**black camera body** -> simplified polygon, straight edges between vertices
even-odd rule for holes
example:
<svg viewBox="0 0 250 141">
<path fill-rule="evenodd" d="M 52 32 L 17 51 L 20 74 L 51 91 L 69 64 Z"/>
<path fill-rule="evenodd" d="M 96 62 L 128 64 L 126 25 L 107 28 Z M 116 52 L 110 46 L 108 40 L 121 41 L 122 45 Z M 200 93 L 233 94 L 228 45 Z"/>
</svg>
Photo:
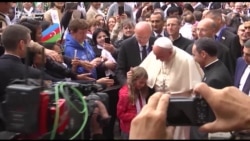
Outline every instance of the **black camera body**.
<svg viewBox="0 0 250 141">
<path fill-rule="evenodd" d="M 95 103 L 96 100 L 100 101 L 105 105 L 106 109 L 108 109 L 109 97 L 107 93 L 100 92 L 106 88 L 105 86 L 100 84 L 96 84 L 92 82 L 81 82 L 83 83 L 75 82 L 64 82 L 66 87 L 69 86 L 68 88 L 72 86 L 78 89 L 83 95 L 84 96 L 86 96 L 85 100 L 86 100 L 88 108 L 89 114 L 89 116 L 91 116 L 95 107 L 98 106 Z M 80 99 L 75 94 L 74 95 L 70 89 L 67 90 L 65 89 L 68 93 L 71 99 L 71 101 L 79 101 Z"/>
<path fill-rule="evenodd" d="M 92 115 L 94 110 L 94 108 L 98 107 L 97 106 L 95 102 L 96 101 L 98 101 L 96 100 L 100 101 L 105 105 L 106 109 L 108 109 L 108 105 L 109 101 L 108 102 L 109 98 L 108 95 L 106 93 L 98 92 L 97 93 L 88 95 L 86 98 L 86 100 L 88 104 L 89 115 Z"/>
<path fill-rule="evenodd" d="M 215 120 L 215 116 L 207 102 L 202 98 L 198 96 L 193 96 L 189 97 L 170 97 L 170 100 L 167 113 L 167 125 L 180 126 L 200 126 L 206 123 L 211 122 Z"/>
</svg>

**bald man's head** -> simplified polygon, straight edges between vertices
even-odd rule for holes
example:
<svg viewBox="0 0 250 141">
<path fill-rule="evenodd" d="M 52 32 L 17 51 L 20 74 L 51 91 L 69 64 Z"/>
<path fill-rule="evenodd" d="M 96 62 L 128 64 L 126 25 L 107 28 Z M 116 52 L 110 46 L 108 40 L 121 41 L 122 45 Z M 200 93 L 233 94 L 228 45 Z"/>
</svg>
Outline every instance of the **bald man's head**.
<svg viewBox="0 0 250 141">
<path fill-rule="evenodd" d="M 135 36 L 139 44 L 143 46 L 147 44 L 152 33 L 152 29 L 151 25 L 147 22 L 146 21 L 142 21 L 142 22 L 137 23 L 135 27 Z"/>
<path fill-rule="evenodd" d="M 208 18 L 206 18 L 202 19 L 198 24 L 197 27 L 196 31 L 197 29 L 197 34 L 198 38 L 207 37 L 214 38 L 216 29 L 216 25 L 212 19 Z"/>
</svg>

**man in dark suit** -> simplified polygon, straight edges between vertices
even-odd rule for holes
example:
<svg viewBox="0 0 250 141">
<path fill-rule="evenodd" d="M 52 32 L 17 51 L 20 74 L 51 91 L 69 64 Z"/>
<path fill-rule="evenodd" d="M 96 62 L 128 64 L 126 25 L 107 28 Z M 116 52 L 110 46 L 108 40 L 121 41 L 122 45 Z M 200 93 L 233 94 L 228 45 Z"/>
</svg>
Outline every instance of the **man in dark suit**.
<svg viewBox="0 0 250 141">
<path fill-rule="evenodd" d="M 193 6 L 194 10 L 198 10 L 199 12 L 199 10 L 203 12 L 203 10 L 210 4 L 207 2 L 194 2 L 197 3 Z"/>
<path fill-rule="evenodd" d="M 237 59 L 235 75 L 234 85 L 240 89 L 242 91 L 248 95 L 250 94 L 250 65 L 249 67 L 250 61 L 250 40 L 249 40 L 245 42 L 243 50 L 243 57 L 241 57 Z"/>
<path fill-rule="evenodd" d="M 0 79 L 1 77 L 0 85 L 0 102 L 4 101 L 6 85 L 7 86 L 15 79 L 24 79 L 25 77 L 32 78 L 36 79 L 41 77 L 41 71 L 32 68 L 27 66 L 22 63 L 21 58 L 25 57 L 27 45 L 28 47 L 31 40 L 30 32 L 32 32 L 27 28 L 21 25 L 11 25 L 6 27 L 2 34 L 2 40 L 1 38 L 4 48 L 5 46 L 5 54 L 0 57 Z M 5 128 L 0 119 L 0 130 Z M 51 76 L 49 79 L 49 76 L 45 75 L 45 79 L 48 80 L 54 79 Z"/>
<path fill-rule="evenodd" d="M 234 58 L 235 62 L 237 58 L 241 56 L 241 46 L 239 41 L 239 37 L 235 34 L 234 34 L 226 27 L 226 23 L 225 20 L 222 19 L 222 14 L 221 10 L 210 10 L 206 13 L 205 18 L 210 18 L 215 21 L 216 27 L 216 34 L 215 36 L 216 40 L 225 45 L 229 48 L 231 53 Z"/>
<path fill-rule="evenodd" d="M 138 66 L 152 49 L 152 46 L 156 38 L 151 36 L 152 30 L 151 25 L 147 22 L 143 21 L 136 24 L 135 28 L 135 32 L 134 36 L 131 37 L 123 41 L 122 41 L 120 49 L 117 60 L 117 63 L 116 76 L 120 84 L 122 85 L 126 83 L 126 74 L 130 69 L 132 67 Z"/>
<path fill-rule="evenodd" d="M 233 79 L 235 67 L 234 63 L 235 63 L 234 59 L 231 54 L 229 48 L 227 47 L 223 44 L 218 41 L 216 41 L 217 47 L 218 47 L 217 56 L 225 65 L 228 69 Z M 213 20 L 209 18 L 205 18 L 200 21 L 197 26 L 197 33 L 198 39 L 204 37 L 208 37 L 215 40 L 215 27 L 216 27 L 214 22 Z M 192 46 L 194 45 L 190 45 L 186 50 L 188 53 L 192 54 Z"/>
<path fill-rule="evenodd" d="M 181 18 L 180 18 L 177 16 L 171 16 L 166 19 L 166 27 L 167 33 L 170 35 L 168 36 L 172 41 L 174 46 L 178 47 L 184 50 L 186 50 L 187 47 L 193 43 L 193 41 L 188 39 L 184 37 L 179 33 L 181 26 L 181 22 L 182 22 Z"/>
<path fill-rule="evenodd" d="M 223 62 L 218 59 L 217 54 L 217 49 L 218 49 L 216 41 L 212 39 L 207 37 L 203 37 L 195 41 L 193 46 L 192 49 L 192 53 L 194 57 L 194 58 L 200 65 L 203 68 L 204 72 L 204 76 L 203 81 L 211 87 L 219 89 L 221 89 L 228 86 L 232 86 L 233 84 L 232 78 L 231 75 L 226 67 Z M 198 131 L 198 129 L 200 127 L 192 126 L 190 132 L 190 139 L 208 139 L 208 133 L 202 133 Z"/>
<path fill-rule="evenodd" d="M 153 32 L 152 31 L 152 36 L 157 38 L 162 37 L 167 37 L 168 35 L 166 31 L 164 29 L 165 20 L 163 11 L 161 12 L 155 12 L 151 14 L 150 19 L 151 24 Z"/>
<path fill-rule="evenodd" d="M 153 8 L 156 9 L 156 8 L 160 8 L 164 11 L 167 7 L 167 6 L 166 2 L 156 2 L 153 4 Z"/>
<path fill-rule="evenodd" d="M 240 57 L 237 59 L 236 68 L 234 82 L 234 86 L 238 88 L 247 95 L 249 95 L 250 93 L 250 40 L 247 40 L 244 45 L 243 52 L 243 57 Z M 249 139 L 250 135 L 250 134 L 249 130 L 243 130 L 241 131 L 237 131 L 233 134 L 238 135 L 239 139 Z"/>
</svg>

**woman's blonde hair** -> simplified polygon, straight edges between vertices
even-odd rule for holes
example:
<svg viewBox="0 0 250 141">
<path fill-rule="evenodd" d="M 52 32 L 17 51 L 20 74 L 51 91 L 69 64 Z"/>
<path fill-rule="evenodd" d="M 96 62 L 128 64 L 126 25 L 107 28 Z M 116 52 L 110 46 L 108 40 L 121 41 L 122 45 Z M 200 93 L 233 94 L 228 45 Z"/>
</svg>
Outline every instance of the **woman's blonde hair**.
<svg viewBox="0 0 250 141">
<path fill-rule="evenodd" d="M 129 93 L 128 91 L 129 97 L 129 101 L 133 104 L 134 104 L 136 99 L 137 99 L 140 92 L 141 92 L 142 96 L 145 97 L 147 96 L 149 92 L 148 93 L 148 88 L 146 84 L 142 89 L 139 90 L 135 88 L 135 82 L 140 79 L 145 78 L 143 79 L 148 79 L 148 75 L 146 70 L 142 67 L 137 66 L 132 69 L 132 74 L 131 78 L 128 83 Z"/>
</svg>

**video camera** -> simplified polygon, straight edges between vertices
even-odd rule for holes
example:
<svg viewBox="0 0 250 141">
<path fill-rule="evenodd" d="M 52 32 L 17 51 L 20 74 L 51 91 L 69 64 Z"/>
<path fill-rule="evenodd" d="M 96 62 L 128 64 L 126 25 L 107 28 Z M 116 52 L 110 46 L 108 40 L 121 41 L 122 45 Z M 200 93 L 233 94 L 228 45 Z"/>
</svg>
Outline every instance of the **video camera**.
<svg viewBox="0 0 250 141">
<path fill-rule="evenodd" d="M 170 100 L 167 113 L 167 125 L 180 126 L 200 126 L 206 123 L 211 122 L 215 120 L 215 117 L 213 112 L 208 104 L 205 100 L 205 99 L 197 95 L 189 97 L 170 97 Z"/>
<path fill-rule="evenodd" d="M 88 120 L 92 114 L 94 109 L 97 105 L 95 103 L 96 99 L 100 101 L 108 108 L 108 99 L 109 101 L 108 94 L 99 92 L 106 88 L 101 85 L 91 82 L 86 83 L 70 82 L 59 82 L 52 84 L 48 89 L 43 89 L 40 84 L 36 80 L 32 79 L 27 79 L 26 82 L 21 81 L 21 80 L 11 84 L 6 88 L 6 97 L 5 101 L 3 101 L 1 109 L 2 113 L 2 118 L 5 124 L 6 130 L 9 132 L 19 133 L 18 139 L 56 139 L 57 135 L 61 135 L 70 130 L 71 139 L 78 138 L 82 132 L 85 128 Z M 103 120 L 99 120 L 100 123 Z M 72 136 L 73 132 L 75 134 Z"/>
</svg>

